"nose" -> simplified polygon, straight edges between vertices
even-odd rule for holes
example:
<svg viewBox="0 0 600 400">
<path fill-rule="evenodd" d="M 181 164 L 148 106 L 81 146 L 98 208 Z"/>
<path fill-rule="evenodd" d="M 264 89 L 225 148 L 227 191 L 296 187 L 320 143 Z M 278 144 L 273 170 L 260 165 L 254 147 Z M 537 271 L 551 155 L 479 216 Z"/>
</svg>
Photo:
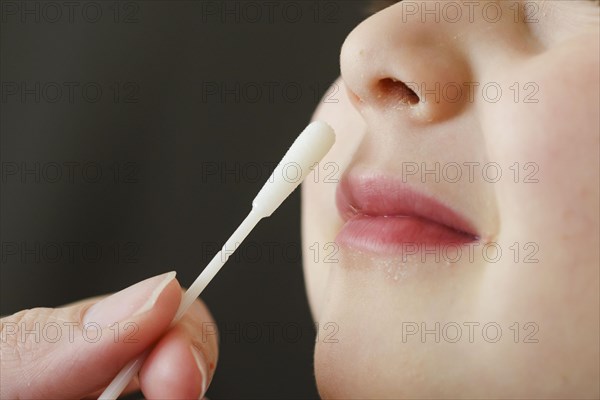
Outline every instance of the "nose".
<svg viewBox="0 0 600 400">
<path fill-rule="evenodd" d="M 411 18 L 403 14 L 403 3 L 398 3 L 370 17 L 352 31 L 342 46 L 340 62 L 342 77 L 354 106 L 368 119 L 369 115 L 394 113 L 413 123 L 433 123 L 448 119 L 459 113 L 468 101 L 466 82 L 471 82 L 471 72 L 468 63 L 457 44 L 460 34 L 457 24 L 423 21 L 417 18 Z"/>
</svg>

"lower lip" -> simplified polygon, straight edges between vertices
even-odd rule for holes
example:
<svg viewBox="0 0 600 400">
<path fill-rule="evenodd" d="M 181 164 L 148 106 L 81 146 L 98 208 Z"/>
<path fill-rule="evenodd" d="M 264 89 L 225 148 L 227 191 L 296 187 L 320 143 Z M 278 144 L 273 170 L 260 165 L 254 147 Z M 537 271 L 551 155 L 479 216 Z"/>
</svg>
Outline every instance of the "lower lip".
<svg viewBox="0 0 600 400">
<path fill-rule="evenodd" d="M 469 235 L 437 223 L 422 218 L 406 216 L 379 216 L 357 215 L 347 221 L 336 238 L 336 242 L 341 246 L 374 253 L 400 255 L 409 253 L 414 254 L 424 249 L 431 250 L 437 247 L 460 246 L 471 242 L 475 239 Z"/>
</svg>

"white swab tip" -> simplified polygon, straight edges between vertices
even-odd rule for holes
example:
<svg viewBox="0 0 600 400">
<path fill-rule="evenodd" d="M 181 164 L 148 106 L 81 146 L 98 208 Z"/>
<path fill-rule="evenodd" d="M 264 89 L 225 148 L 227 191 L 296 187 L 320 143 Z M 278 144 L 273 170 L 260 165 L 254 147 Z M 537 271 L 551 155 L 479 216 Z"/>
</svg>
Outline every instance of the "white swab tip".
<svg viewBox="0 0 600 400">
<path fill-rule="evenodd" d="M 306 177 L 328 152 L 335 142 L 335 134 L 333 130 L 326 122 L 316 121 L 307 126 L 294 142 L 275 169 L 268 180 L 253 201 L 253 210 L 265 217 L 270 216 Z"/>
</svg>

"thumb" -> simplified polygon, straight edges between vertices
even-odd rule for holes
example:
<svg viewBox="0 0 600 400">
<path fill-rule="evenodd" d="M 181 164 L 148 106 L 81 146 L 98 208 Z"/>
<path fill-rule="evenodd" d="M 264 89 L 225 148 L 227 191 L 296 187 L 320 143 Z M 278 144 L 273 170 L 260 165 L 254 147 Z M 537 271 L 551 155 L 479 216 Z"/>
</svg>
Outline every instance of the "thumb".
<svg viewBox="0 0 600 400">
<path fill-rule="evenodd" d="M 19 312 L 0 320 L 0 398 L 82 398 L 105 387 L 126 363 L 157 340 L 168 327 L 180 303 L 181 289 L 175 278 L 175 272 L 170 272 L 140 282 L 108 297 L 85 300 L 62 308 L 36 308 Z"/>
</svg>

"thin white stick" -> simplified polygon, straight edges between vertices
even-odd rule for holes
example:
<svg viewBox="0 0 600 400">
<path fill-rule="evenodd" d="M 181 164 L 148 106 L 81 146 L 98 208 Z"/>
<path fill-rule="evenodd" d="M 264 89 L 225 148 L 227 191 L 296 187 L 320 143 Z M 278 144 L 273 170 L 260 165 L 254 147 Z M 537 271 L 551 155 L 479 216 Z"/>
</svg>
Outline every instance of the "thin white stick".
<svg viewBox="0 0 600 400">
<path fill-rule="evenodd" d="M 174 322 L 178 321 L 191 305 L 198 297 L 226 262 L 233 253 L 263 217 L 252 210 L 227 241 L 202 272 L 196 279 L 184 294 L 179 308 L 174 319 Z"/>
<path fill-rule="evenodd" d="M 171 327 L 178 321 L 222 267 L 230 256 L 262 218 L 270 216 L 306 177 L 329 150 L 335 141 L 335 132 L 325 123 L 317 121 L 310 124 L 299 136 L 286 153 L 269 178 L 252 202 L 252 210 L 228 240 L 220 251 L 210 262 L 186 292 L 183 297 L 175 317 L 172 322 Z M 137 373 L 150 351 L 146 351 L 128 363 L 124 367 L 100 396 L 100 400 L 115 400 Z M 288 176 L 287 169 L 290 165 L 299 173 L 294 177 Z"/>
<path fill-rule="evenodd" d="M 252 210 L 227 241 L 219 252 L 213 258 L 184 294 L 177 312 L 171 324 L 172 327 L 185 313 L 223 266 L 236 249 L 263 217 L 255 211 Z M 139 371 L 150 350 L 146 351 L 126 364 L 111 382 L 100 396 L 98 400 L 115 400 Z"/>
</svg>

